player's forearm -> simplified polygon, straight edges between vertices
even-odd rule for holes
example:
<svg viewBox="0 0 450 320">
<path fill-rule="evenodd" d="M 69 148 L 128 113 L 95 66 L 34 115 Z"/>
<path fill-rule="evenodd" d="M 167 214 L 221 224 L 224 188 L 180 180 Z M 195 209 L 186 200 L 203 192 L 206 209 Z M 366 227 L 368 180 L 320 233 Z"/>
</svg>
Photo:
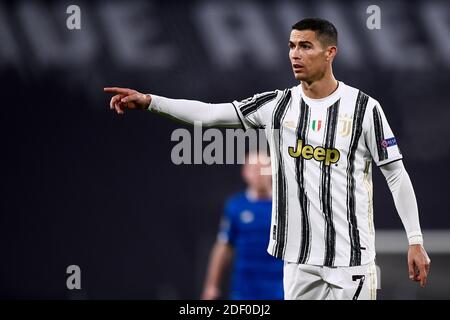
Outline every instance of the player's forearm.
<svg viewBox="0 0 450 320">
<path fill-rule="evenodd" d="M 214 246 L 211 256 L 206 279 L 205 283 L 205 287 L 220 287 L 224 272 L 230 264 L 232 256 L 232 249 L 226 244 L 217 242 Z"/>
<path fill-rule="evenodd" d="M 200 122 L 204 126 L 240 127 L 241 125 L 235 109 L 231 103 L 211 104 L 192 100 L 172 99 L 151 94 L 151 102 L 148 109 L 151 111 L 167 115 L 183 122 L 191 124 L 195 122 Z"/>
<path fill-rule="evenodd" d="M 380 167 L 386 179 L 392 194 L 397 211 L 401 219 L 407 233 L 409 244 L 423 244 L 423 240 L 420 225 L 417 203 L 413 187 L 409 176 L 404 167 L 402 161 L 396 161 L 396 162 Z"/>
</svg>

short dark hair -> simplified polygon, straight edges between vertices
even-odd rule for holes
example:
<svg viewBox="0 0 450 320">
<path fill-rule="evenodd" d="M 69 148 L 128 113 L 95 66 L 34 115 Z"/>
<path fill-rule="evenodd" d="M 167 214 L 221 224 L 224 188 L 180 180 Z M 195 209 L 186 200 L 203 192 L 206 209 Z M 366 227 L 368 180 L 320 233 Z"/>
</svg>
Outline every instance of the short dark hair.
<svg viewBox="0 0 450 320">
<path fill-rule="evenodd" d="M 310 30 L 315 32 L 317 37 L 322 44 L 326 46 L 333 45 L 337 46 L 337 40 L 338 36 L 336 27 L 330 22 L 326 20 L 318 18 L 307 18 L 299 21 L 292 26 L 292 30 L 300 30 L 298 31 L 306 30 Z"/>
</svg>

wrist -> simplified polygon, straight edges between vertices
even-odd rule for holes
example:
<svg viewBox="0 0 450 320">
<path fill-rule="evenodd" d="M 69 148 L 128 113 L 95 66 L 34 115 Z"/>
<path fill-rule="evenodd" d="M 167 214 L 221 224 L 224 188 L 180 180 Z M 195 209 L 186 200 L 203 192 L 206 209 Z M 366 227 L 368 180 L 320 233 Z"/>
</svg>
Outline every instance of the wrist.
<svg viewBox="0 0 450 320">
<path fill-rule="evenodd" d="M 423 245 L 423 239 L 422 235 L 416 235 L 408 237 L 408 242 L 410 246 L 413 245 Z"/>
<path fill-rule="evenodd" d="M 145 109 L 151 111 L 152 100 L 152 96 L 149 94 L 145 94 Z"/>
</svg>

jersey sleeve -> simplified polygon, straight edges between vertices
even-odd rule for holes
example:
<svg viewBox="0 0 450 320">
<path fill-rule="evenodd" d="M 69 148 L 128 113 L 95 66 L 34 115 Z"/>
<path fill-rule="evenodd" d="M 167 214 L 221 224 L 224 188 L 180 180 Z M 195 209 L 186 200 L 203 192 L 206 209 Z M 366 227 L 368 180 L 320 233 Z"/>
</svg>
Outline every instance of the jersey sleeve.
<svg viewBox="0 0 450 320">
<path fill-rule="evenodd" d="M 365 137 L 366 144 L 370 151 L 371 155 L 377 166 L 381 166 L 403 158 L 395 136 L 379 103 L 376 100 L 374 106 L 368 110 Z"/>
<path fill-rule="evenodd" d="M 267 125 L 268 121 L 261 110 L 266 109 L 271 110 L 276 104 L 281 91 L 277 90 L 268 92 L 260 93 L 246 99 L 239 101 L 232 101 L 242 125 L 244 129 L 265 127 Z"/>
<path fill-rule="evenodd" d="M 152 99 L 148 109 L 149 111 L 161 114 L 183 123 L 192 124 L 199 122 L 205 126 L 210 126 L 236 128 L 240 127 L 242 125 L 240 120 L 236 113 L 235 109 L 231 103 L 224 103 L 212 104 L 193 100 L 177 99 L 172 99 L 152 94 L 151 95 Z"/>
<path fill-rule="evenodd" d="M 221 220 L 219 231 L 217 238 L 218 241 L 220 242 L 229 244 L 233 246 L 235 241 L 236 235 L 236 225 L 233 212 L 234 213 L 232 201 L 228 201 L 225 206 L 224 213 Z"/>
</svg>

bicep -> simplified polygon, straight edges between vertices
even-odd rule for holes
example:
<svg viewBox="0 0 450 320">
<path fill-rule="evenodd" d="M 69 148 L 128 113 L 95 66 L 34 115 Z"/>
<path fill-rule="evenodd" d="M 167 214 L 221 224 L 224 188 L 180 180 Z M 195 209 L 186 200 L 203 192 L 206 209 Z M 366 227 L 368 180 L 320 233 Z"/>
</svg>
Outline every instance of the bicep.
<svg viewBox="0 0 450 320">
<path fill-rule="evenodd" d="M 222 103 L 220 104 L 210 104 L 209 109 L 210 116 L 209 125 L 216 126 L 220 126 L 234 128 L 241 128 L 243 127 L 242 123 L 234 106 L 233 103 Z"/>
<path fill-rule="evenodd" d="M 391 162 L 402 159 L 402 155 L 398 146 L 397 141 L 384 113 L 379 105 L 376 105 L 372 108 L 368 109 L 364 121 L 364 126 L 365 134 L 364 132 L 365 141 L 371 155 L 377 166 L 382 166 Z"/>
</svg>

